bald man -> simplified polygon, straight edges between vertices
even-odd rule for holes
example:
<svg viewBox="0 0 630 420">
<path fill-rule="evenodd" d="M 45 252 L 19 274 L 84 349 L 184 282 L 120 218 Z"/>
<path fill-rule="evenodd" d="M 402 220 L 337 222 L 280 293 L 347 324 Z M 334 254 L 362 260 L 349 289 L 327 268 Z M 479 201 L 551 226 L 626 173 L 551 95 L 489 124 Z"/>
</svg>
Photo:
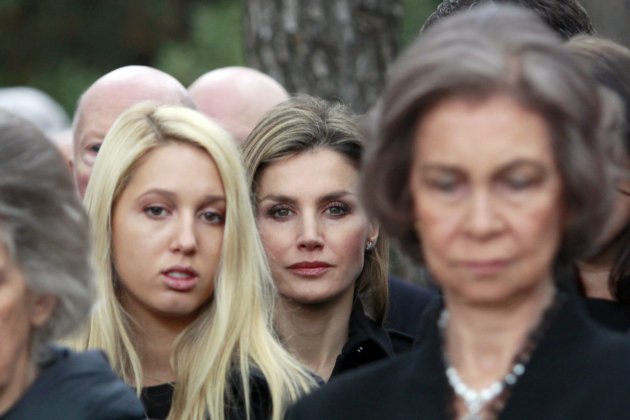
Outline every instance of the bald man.
<svg viewBox="0 0 630 420">
<path fill-rule="evenodd" d="M 233 135 L 238 144 L 242 144 L 263 115 L 275 105 L 289 98 L 289 96 L 285 89 L 276 81 L 267 75 L 251 68 L 241 67 L 225 67 L 208 72 L 197 79 L 189 88 L 189 92 L 198 109 L 206 115 L 214 120 Z"/>
<path fill-rule="evenodd" d="M 73 170 L 76 184 L 80 195 L 84 196 L 93 165 L 104 138 L 118 116 L 130 107 L 140 102 L 149 101 L 171 105 L 181 105 L 194 108 L 194 104 L 184 86 L 173 77 L 159 70 L 144 66 L 125 66 L 104 75 L 91 85 L 80 98 L 75 115 L 73 126 Z"/>
</svg>

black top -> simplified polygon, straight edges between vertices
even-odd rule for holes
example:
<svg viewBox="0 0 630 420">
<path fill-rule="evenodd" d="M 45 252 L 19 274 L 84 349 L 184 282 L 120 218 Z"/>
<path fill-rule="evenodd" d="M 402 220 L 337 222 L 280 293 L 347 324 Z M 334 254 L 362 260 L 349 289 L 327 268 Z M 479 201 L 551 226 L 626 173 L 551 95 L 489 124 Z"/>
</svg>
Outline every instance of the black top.
<svg viewBox="0 0 630 420">
<path fill-rule="evenodd" d="M 351 370 L 382 359 L 391 358 L 397 353 L 410 349 L 413 343 L 413 337 L 395 331 L 389 332 L 372 320 L 365 314 L 361 302 L 357 298 L 353 305 L 349 324 L 348 339 L 337 359 L 331 375 L 331 379 Z M 149 419 L 165 419 L 169 413 L 173 395 L 173 384 L 162 384 L 155 386 L 143 388 L 141 395 L 143 404 Z M 257 371 L 252 374 L 252 395 L 251 399 L 254 413 L 252 419 L 268 419 L 272 411 L 265 378 Z M 235 419 L 245 418 L 243 411 L 243 404 L 237 404 L 229 410 L 228 418 Z M 233 385 L 232 392 L 238 392 L 238 387 Z"/>
<path fill-rule="evenodd" d="M 630 332 L 630 306 L 619 302 L 594 298 L 583 298 L 583 302 L 588 313 L 595 322 L 600 325 L 615 331 L 627 333 Z"/>
<path fill-rule="evenodd" d="M 143 388 L 141 394 L 141 400 L 145 410 L 148 419 L 165 419 L 169 413 L 172 401 L 174 388 L 172 382 Z"/>
<path fill-rule="evenodd" d="M 39 374 L 34 382 L 16 404 L 0 418 L 4 420 L 39 420 L 132 420 L 145 418 L 142 406 L 131 388 L 124 384 L 111 369 L 104 354 L 99 351 L 90 351 L 79 353 L 57 346 L 51 346 L 45 361 L 40 367 Z"/>
<path fill-rule="evenodd" d="M 383 325 L 386 329 L 400 332 L 410 336 L 416 336 L 418 332 L 419 324 L 422 314 L 428 304 L 438 293 L 428 288 L 413 284 L 396 276 L 390 275 L 388 279 L 389 297 L 389 309 Z"/>
<path fill-rule="evenodd" d="M 498 419 L 572 419 L 630 419 L 630 341 L 627 337 L 596 326 L 585 314 L 576 298 L 567 298 L 555 315 L 533 353 L 524 373 L 513 388 Z M 290 411 L 288 419 L 447 419 L 453 393 L 446 379 L 440 338 L 435 316 L 424 318 L 432 321 L 420 346 L 396 358 L 347 375 L 299 401 Z"/>
<path fill-rule="evenodd" d="M 174 384 L 168 383 L 143 388 L 141 397 L 148 419 L 155 420 L 165 419 L 168 415 L 170 410 L 173 396 Z M 258 370 L 254 370 L 251 375 L 250 387 L 251 391 L 250 401 L 252 412 L 249 419 L 256 420 L 262 420 L 271 418 L 271 401 L 267 384 L 263 376 Z M 226 419 L 245 419 L 244 402 L 241 392 L 241 388 L 237 385 L 239 381 L 238 375 L 234 375 L 231 384 L 231 391 L 235 397 L 235 403 L 226 407 Z"/>
<path fill-rule="evenodd" d="M 366 315 L 360 300 L 356 299 L 353 305 L 349 323 L 348 340 L 344 345 L 341 353 L 337 358 L 335 365 L 331 374 L 332 379 L 340 374 L 379 360 L 392 357 L 396 354 L 410 349 L 413 344 L 413 337 L 404 334 L 396 331 L 387 331 Z"/>
</svg>

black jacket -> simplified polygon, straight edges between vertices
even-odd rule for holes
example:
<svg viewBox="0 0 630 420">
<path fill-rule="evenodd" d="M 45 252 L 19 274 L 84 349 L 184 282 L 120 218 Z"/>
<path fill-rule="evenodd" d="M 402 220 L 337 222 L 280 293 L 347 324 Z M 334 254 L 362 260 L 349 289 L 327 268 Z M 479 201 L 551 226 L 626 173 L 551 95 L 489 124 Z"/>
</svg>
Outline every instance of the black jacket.
<svg viewBox="0 0 630 420">
<path fill-rule="evenodd" d="M 341 374 L 379 360 L 391 358 L 396 354 L 410 349 L 413 343 L 413 337 L 396 331 L 388 331 L 365 315 L 363 307 L 360 300 L 356 299 L 351 312 L 348 335 L 348 340 L 343 347 L 341 354 L 338 356 L 330 378 L 336 377 Z"/>
<path fill-rule="evenodd" d="M 587 317 L 576 298 L 566 298 L 534 352 L 524 373 L 514 387 L 499 418 L 513 420 L 580 419 L 630 419 L 630 340 L 626 337 L 598 327 Z M 452 396 L 452 392 L 446 378 L 438 329 L 434 321 L 437 316 L 424 318 L 431 321 L 420 346 L 394 360 L 376 364 L 364 370 L 350 374 L 299 401 L 290 411 L 288 419 L 424 419 L 446 419 Z M 439 313 L 440 307 L 431 308 Z"/>
<path fill-rule="evenodd" d="M 92 351 L 77 353 L 61 347 L 52 346 L 34 382 L 16 404 L 0 418 L 4 420 L 101 420 L 121 420 L 144 419 L 145 415 L 141 404 L 131 388 L 124 384 L 111 369 L 104 354 L 99 351 Z"/>
<path fill-rule="evenodd" d="M 418 334 L 419 324 L 421 316 L 428 304 L 438 294 L 434 290 L 414 284 L 395 276 L 390 275 L 388 279 L 389 299 L 389 306 L 387 315 L 383 325 L 387 330 L 400 332 L 414 337 Z"/>
</svg>

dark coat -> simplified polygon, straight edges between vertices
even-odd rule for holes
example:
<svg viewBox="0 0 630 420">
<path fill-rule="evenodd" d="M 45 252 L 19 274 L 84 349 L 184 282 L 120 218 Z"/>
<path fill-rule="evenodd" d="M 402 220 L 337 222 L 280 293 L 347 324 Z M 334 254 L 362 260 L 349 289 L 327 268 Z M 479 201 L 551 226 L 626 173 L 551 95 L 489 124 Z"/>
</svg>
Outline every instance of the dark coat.
<svg viewBox="0 0 630 420">
<path fill-rule="evenodd" d="M 348 340 L 343 347 L 341 353 L 337 359 L 330 378 L 336 377 L 341 374 L 377 361 L 394 357 L 394 355 L 410 349 L 413 344 L 413 337 L 396 331 L 389 332 L 366 315 L 361 303 L 357 298 L 353 305 L 349 325 Z"/>
<path fill-rule="evenodd" d="M 608 300 L 593 298 L 583 298 L 583 302 L 589 315 L 597 324 L 614 331 L 626 333 L 630 332 L 630 305 Z"/>
<path fill-rule="evenodd" d="M 421 316 L 428 304 L 437 294 L 434 290 L 414 284 L 395 276 L 390 275 L 388 279 L 389 297 L 389 305 L 388 312 L 383 325 L 387 330 L 399 332 L 414 337 L 417 335 Z"/>
<path fill-rule="evenodd" d="M 541 339 L 528 364 L 525 372 L 514 387 L 499 418 L 512 420 L 551 419 L 630 419 L 630 340 L 626 337 L 596 326 L 587 316 L 576 298 L 567 298 L 551 322 L 547 331 Z M 290 411 L 288 419 L 389 419 L 446 419 L 453 394 L 446 378 L 441 346 L 435 315 L 424 318 L 430 321 L 421 344 L 413 350 L 396 358 L 350 374 L 299 401 Z M 439 314 L 440 308 L 429 308 Z"/>
<path fill-rule="evenodd" d="M 104 354 L 99 351 L 90 351 L 78 353 L 56 346 L 50 348 L 49 354 L 36 379 L 20 399 L 4 416 L 0 416 L 1 420 L 102 420 L 125 420 L 146 419 L 140 402 L 131 388 L 124 384 L 111 369 Z"/>
</svg>

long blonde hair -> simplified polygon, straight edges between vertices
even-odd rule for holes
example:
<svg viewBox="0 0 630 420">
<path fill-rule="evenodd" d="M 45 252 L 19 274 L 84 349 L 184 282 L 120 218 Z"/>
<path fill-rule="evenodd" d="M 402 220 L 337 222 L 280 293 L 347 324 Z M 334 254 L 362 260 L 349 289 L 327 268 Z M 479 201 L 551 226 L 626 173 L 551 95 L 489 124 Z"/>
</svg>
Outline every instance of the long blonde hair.
<svg viewBox="0 0 630 420">
<path fill-rule="evenodd" d="M 171 358 L 176 374 L 176 383 L 169 419 L 201 419 L 208 415 L 213 419 L 222 419 L 226 416 L 228 403 L 233 406 L 237 397 L 230 385 L 238 384 L 237 394 L 241 393 L 248 417 L 251 409 L 250 392 L 250 376 L 254 369 L 263 374 L 269 389 L 273 419 L 280 419 L 288 405 L 309 390 L 313 384 L 312 376 L 277 343 L 272 331 L 272 319 L 274 290 L 250 204 L 245 174 L 237 147 L 227 132 L 194 110 L 171 106 L 158 106 L 144 103 L 133 107 L 120 117 L 107 135 L 93 170 L 84 201 L 91 221 L 94 244 L 94 261 L 99 299 L 82 342 L 83 347 L 104 349 L 110 358 L 114 369 L 127 383 L 134 384 L 140 389 L 143 379 L 141 363 L 129 330 L 132 320 L 125 313 L 116 294 L 111 237 L 111 217 L 114 204 L 126 186 L 140 158 L 152 150 L 173 142 L 189 143 L 201 148 L 212 157 L 221 176 L 226 196 L 226 218 L 221 258 L 217 272 L 213 301 L 208 305 L 203 305 L 199 316 L 176 338 Z"/>
</svg>

